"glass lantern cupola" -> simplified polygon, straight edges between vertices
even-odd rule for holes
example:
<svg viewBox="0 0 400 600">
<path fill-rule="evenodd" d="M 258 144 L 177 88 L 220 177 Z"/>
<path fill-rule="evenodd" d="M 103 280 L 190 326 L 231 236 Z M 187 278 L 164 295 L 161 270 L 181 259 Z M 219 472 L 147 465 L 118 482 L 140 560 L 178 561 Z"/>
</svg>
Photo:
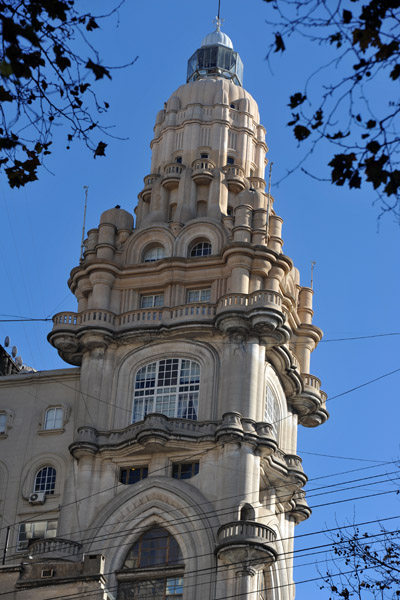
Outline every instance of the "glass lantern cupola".
<svg viewBox="0 0 400 600">
<path fill-rule="evenodd" d="M 218 18 L 214 21 L 216 24 L 216 30 L 205 37 L 200 48 L 191 57 L 188 62 L 187 83 L 195 81 L 201 78 L 214 76 L 223 77 L 230 80 L 238 86 L 242 86 L 243 78 L 243 64 L 238 53 L 234 51 L 231 39 L 225 34 L 221 32 L 221 27 L 222 21 Z"/>
</svg>

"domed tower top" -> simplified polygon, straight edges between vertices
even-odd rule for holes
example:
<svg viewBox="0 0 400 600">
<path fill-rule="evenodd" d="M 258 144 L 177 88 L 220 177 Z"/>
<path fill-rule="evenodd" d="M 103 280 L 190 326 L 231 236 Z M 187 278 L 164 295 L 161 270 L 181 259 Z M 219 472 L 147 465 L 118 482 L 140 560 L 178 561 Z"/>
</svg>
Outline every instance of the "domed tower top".
<svg viewBox="0 0 400 600">
<path fill-rule="evenodd" d="M 206 77 L 213 77 L 217 76 L 232 80 L 237 86 L 242 86 L 243 78 L 243 64 L 238 53 L 234 51 L 231 39 L 221 31 L 222 20 L 217 17 L 214 22 L 216 23 L 216 27 L 215 31 L 209 34 L 203 39 L 201 47 L 197 50 L 188 61 L 187 83 Z"/>
</svg>

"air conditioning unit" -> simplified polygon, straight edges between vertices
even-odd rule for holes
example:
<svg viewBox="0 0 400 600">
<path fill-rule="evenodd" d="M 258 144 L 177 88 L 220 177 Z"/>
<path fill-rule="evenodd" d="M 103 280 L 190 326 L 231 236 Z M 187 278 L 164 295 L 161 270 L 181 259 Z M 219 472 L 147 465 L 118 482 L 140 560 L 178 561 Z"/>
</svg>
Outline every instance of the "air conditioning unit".
<svg viewBox="0 0 400 600">
<path fill-rule="evenodd" d="M 43 492 L 34 492 L 29 495 L 29 503 L 34 505 L 43 504 L 45 503 L 46 497 L 45 493 Z"/>
</svg>

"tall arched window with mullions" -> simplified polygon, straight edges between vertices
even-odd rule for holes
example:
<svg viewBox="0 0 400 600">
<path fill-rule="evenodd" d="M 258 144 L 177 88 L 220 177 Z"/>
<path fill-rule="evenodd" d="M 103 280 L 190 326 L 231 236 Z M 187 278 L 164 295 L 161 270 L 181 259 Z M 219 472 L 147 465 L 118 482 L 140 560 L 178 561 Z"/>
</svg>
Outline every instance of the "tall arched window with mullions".
<svg viewBox="0 0 400 600">
<path fill-rule="evenodd" d="M 200 385 L 200 366 L 197 362 L 182 358 L 169 358 L 147 364 L 137 372 L 135 378 L 132 423 L 142 420 L 148 413 L 160 413 L 169 417 L 196 420 L 198 416 L 198 409 Z"/>
<path fill-rule="evenodd" d="M 280 413 L 278 400 L 275 392 L 269 384 L 268 382 L 266 385 L 265 407 L 264 414 L 264 421 L 272 425 L 276 435 L 278 435 L 279 431 L 280 419 Z"/>
<path fill-rule="evenodd" d="M 154 527 L 140 536 L 128 552 L 121 570 L 116 574 L 119 582 L 118 591 L 118 600 L 183 600 L 183 583 L 184 565 L 181 551 L 179 545 L 173 536 L 166 530 L 160 527 Z"/>
<path fill-rule="evenodd" d="M 49 466 L 45 466 L 38 471 L 35 477 L 34 486 L 33 492 L 43 492 L 47 495 L 53 495 L 55 490 L 56 476 L 56 471 L 53 467 Z"/>
</svg>

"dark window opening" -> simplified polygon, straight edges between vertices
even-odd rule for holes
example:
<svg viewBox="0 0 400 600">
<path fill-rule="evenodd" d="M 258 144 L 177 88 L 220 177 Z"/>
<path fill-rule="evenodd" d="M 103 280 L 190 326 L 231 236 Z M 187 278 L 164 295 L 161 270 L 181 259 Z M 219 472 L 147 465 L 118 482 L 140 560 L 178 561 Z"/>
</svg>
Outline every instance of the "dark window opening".
<svg viewBox="0 0 400 600">
<path fill-rule="evenodd" d="M 207 159 L 209 158 L 209 154 L 207 153 L 201 153 L 200 156 L 201 159 Z"/>
<path fill-rule="evenodd" d="M 199 462 L 195 462 L 193 463 L 179 463 L 173 464 L 172 471 L 172 477 L 176 479 L 180 479 L 182 480 L 191 478 L 199 473 Z"/>
<path fill-rule="evenodd" d="M 228 156 L 227 160 L 227 164 L 231 164 L 231 165 L 235 163 L 233 162 L 235 162 L 233 157 L 229 156 Z"/>
<path fill-rule="evenodd" d="M 179 156 L 177 158 L 176 156 L 175 162 L 181 164 L 182 162 L 182 158 L 183 157 Z"/>
<path fill-rule="evenodd" d="M 129 468 L 125 468 L 121 469 L 120 473 L 120 477 L 119 482 L 125 485 L 129 485 L 134 484 L 142 480 L 147 478 L 148 474 L 148 467 L 131 467 Z"/>
</svg>

